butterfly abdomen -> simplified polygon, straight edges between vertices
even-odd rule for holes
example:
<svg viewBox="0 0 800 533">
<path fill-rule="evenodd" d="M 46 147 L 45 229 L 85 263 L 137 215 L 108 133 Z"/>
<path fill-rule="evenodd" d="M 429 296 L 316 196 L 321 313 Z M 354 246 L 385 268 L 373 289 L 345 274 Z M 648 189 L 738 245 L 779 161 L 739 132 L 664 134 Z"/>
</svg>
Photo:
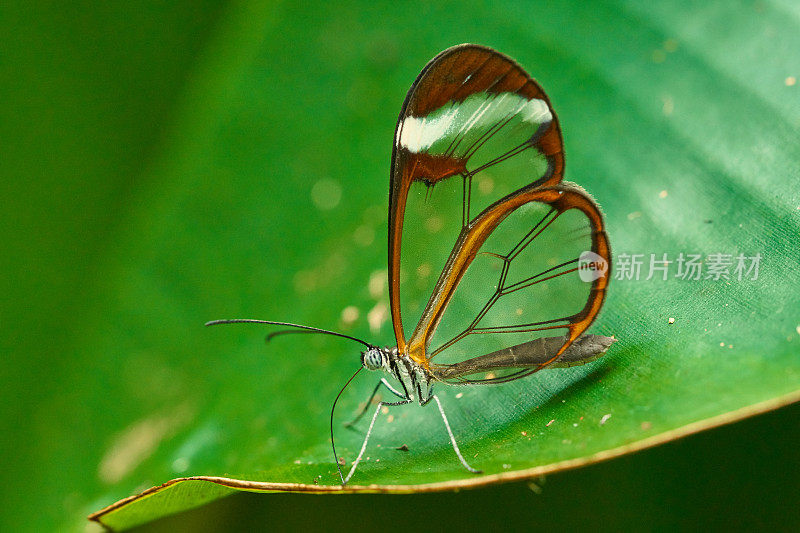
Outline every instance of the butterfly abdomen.
<svg viewBox="0 0 800 533">
<path fill-rule="evenodd" d="M 512 368 L 530 368 L 545 364 L 553 357 L 564 344 L 565 336 L 540 338 L 457 363 L 436 368 L 435 373 L 437 378 L 446 380 L 483 372 Z M 610 337 L 595 335 L 586 335 L 577 339 L 552 363 L 548 364 L 546 368 L 562 368 L 582 365 L 595 360 L 604 354 L 615 340 Z"/>
</svg>

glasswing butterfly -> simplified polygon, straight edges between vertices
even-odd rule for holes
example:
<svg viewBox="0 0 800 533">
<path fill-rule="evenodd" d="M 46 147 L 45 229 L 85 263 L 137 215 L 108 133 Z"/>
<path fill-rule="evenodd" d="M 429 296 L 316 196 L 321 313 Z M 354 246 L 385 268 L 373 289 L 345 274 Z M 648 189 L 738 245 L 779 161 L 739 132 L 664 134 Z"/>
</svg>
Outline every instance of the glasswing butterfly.
<svg viewBox="0 0 800 533">
<path fill-rule="evenodd" d="M 563 141 L 558 119 L 544 90 L 512 59 L 490 48 L 466 43 L 443 51 L 427 64 L 407 93 L 396 127 L 391 164 L 388 241 L 388 279 L 390 310 L 397 346 L 384 348 L 345 334 L 292 323 L 250 319 L 215 320 L 206 325 L 247 322 L 292 327 L 269 335 L 297 332 L 330 334 L 365 344 L 360 366 L 335 398 L 331 412 L 331 437 L 334 457 L 343 486 L 351 479 L 364 453 L 377 416 L 383 406 L 436 402 L 456 456 L 468 471 L 480 474 L 462 456 L 439 398 L 433 392 L 435 384 L 498 384 L 525 377 L 542 369 L 581 365 L 602 356 L 615 339 L 596 335 L 583 335 L 602 307 L 612 262 L 602 214 L 594 200 L 580 186 L 562 181 L 564 173 Z M 342 472 L 333 437 L 333 414 L 340 395 L 363 368 L 384 373 L 367 403 L 351 425 L 363 416 L 382 386 L 398 400 L 378 402 L 358 455 L 346 477 Z"/>
</svg>

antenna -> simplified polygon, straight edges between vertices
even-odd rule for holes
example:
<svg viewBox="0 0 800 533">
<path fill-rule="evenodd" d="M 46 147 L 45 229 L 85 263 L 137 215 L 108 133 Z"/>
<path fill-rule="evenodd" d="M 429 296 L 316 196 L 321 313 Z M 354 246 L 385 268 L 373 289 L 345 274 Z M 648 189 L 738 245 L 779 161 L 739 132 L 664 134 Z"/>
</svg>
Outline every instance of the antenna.
<svg viewBox="0 0 800 533">
<path fill-rule="evenodd" d="M 363 340 L 341 333 L 303 325 L 291 323 L 253 319 L 223 319 L 219 320 L 214 320 L 206 323 L 205 326 L 210 326 L 223 324 L 246 323 L 253 323 L 271 325 L 276 325 L 297 328 L 310 333 L 316 333 L 332 335 L 352 340 L 365 345 L 368 349 L 375 348 L 375 346 Z M 267 341 L 273 336 L 284 332 L 277 332 L 267 337 Z"/>
<path fill-rule="evenodd" d="M 265 338 L 265 342 L 269 343 L 273 339 L 276 337 L 289 334 L 315 334 L 319 332 L 304 330 L 288 329 L 286 330 L 281 330 L 274 332 L 269 333 Z"/>
</svg>

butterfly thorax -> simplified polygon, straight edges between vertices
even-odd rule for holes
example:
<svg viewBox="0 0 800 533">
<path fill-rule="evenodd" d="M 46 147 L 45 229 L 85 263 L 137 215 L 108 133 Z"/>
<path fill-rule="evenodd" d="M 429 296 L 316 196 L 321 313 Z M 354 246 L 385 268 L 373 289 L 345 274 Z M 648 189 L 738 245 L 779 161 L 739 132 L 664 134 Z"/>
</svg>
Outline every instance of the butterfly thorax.
<svg viewBox="0 0 800 533">
<path fill-rule="evenodd" d="M 434 378 L 427 369 L 413 360 L 405 354 L 401 354 L 397 347 L 373 347 L 362 353 L 362 364 L 369 370 L 380 370 L 395 378 L 400 384 L 399 392 L 404 393 L 406 400 L 417 401 L 423 406 L 431 399 Z"/>
</svg>

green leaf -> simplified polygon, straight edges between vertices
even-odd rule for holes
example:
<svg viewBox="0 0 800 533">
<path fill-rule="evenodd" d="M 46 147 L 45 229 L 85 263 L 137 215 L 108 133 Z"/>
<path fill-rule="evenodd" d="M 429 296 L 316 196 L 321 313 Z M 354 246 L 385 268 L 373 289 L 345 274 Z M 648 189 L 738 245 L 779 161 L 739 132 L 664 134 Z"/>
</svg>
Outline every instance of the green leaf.
<svg viewBox="0 0 800 533">
<path fill-rule="evenodd" d="M 331 401 L 359 363 L 358 346 L 339 339 L 299 335 L 263 342 L 267 329 L 244 326 L 201 327 L 209 319 L 243 317 L 284 320 L 335 329 L 381 344 L 393 344 L 390 324 L 370 329 L 385 303 L 385 245 L 388 168 L 394 122 L 406 90 L 425 62 L 442 48 L 467 40 L 489 45 L 517 59 L 547 89 L 564 128 L 568 178 L 587 188 L 603 207 L 617 264 L 621 254 L 645 254 L 642 279 L 612 281 L 605 309 L 591 331 L 619 339 L 606 356 L 584 367 L 551 371 L 497 387 L 438 389 L 464 456 L 485 474 L 470 475 L 459 466 L 435 408 L 399 407 L 379 418 L 366 456 L 347 491 L 397 492 L 443 490 L 529 477 L 597 462 L 800 400 L 800 270 L 800 147 L 796 140 L 800 117 L 799 15 L 790 3 L 732 5 L 726 2 L 642 4 L 622 1 L 549 5 L 437 3 L 420 11 L 366 3 L 344 10 L 331 5 L 208 8 L 207 23 L 196 33 L 172 23 L 175 39 L 151 44 L 152 35 L 169 35 L 170 24 L 138 35 L 115 60 L 128 67 L 94 78 L 94 45 L 116 51 L 117 41 L 75 44 L 89 59 L 75 67 L 78 103 L 35 92 L 64 115 L 50 115 L 31 104 L 39 131 L 18 118 L 19 164 L 39 164 L 31 175 L 59 172 L 53 181 L 18 187 L 15 193 L 39 203 L 31 221 L 24 201 L 8 213 L 25 223 L 4 257 L 30 256 L 29 263 L 9 285 L 7 316 L 16 317 L 2 339 L 10 354 L 3 405 L 24 399 L 26 416 L 3 412 L 5 427 L 20 427 L 15 439 L 1 450 L 17 483 L 3 490 L 20 516 L 9 519 L 8 530 L 77 527 L 85 515 L 132 494 L 144 495 L 113 506 L 95 518 L 120 530 L 223 497 L 237 490 L 341 492 L 327 432 Z M 651 253 L 762 256 L 757 280 L 645 279 Z M 366 424 L 351 432 L 341 425 L 368 396 L 377 379 L 362 372 L 337 407 L 336 450 L 350 462 L 357 454 Z M 61 166 L 23 141 L 44 134 Z M 123 14 L 101 16 L 96 27 L 135 27 Z M 55 70 L 49 50 L 31 51 L 30 64 Z M 75 32 L 52 38 L 67 57 L 77 52 L 59 46 Z M 55 14 L 51 25 L 68 29 L 64 14 Z M 181 64 L 172 82 L 154 83 Z M 31 309 L 15 313 L 16 302 L 30 302 Z M 50 24 L 29 33 L 49 36 Z M 107 107 L 96 95 L 118 98 Z M 151 98 L 160 111 L 144 113 Z"/>
</svg>

